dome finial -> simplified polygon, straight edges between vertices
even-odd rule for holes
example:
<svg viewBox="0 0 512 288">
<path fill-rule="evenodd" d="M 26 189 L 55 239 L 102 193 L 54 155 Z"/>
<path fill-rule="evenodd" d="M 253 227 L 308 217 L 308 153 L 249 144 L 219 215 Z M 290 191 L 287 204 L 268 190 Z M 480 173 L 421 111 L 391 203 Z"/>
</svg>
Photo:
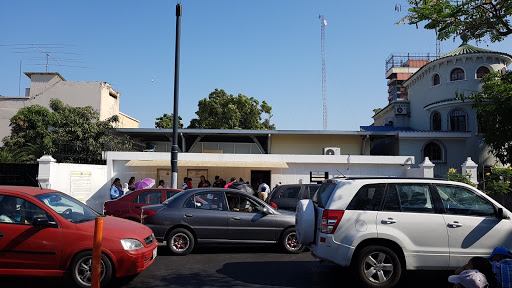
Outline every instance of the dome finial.
<svg viewBox="0 0 512 288">
<path fill-rule="evenodd" d="M 461 41 L 462 39 L 462 43 L 459 47 L 464 45 L 468 45 L 468 43 L 467 43 L 469 39 L 468 35 L 464 32 L 460 35 Z"/>
</svg>

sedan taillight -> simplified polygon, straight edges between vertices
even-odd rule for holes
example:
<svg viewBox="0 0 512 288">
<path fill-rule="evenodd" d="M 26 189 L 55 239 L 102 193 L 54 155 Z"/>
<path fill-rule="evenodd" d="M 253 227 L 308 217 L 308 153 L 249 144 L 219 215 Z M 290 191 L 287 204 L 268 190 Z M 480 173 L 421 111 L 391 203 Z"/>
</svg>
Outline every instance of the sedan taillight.
<svg viewBox="0 0 512 288">
<path fill-rule="evenodd" d="M 142 209 L 141 216 L 141 222 L 144 223 L 145 219 L 146 219 L 154 215 L 157 212 L 154 210 L 146 209 Z"/>
<path fill-rule="evenodd" d="M 324 210 L 323 213 L 321 223 L 321 232 L 324 233 L 329 234 L 333 234 L 338 226 L 339 223 L 343 216 L 345 211 L 343 210 Z"/>
</svg>

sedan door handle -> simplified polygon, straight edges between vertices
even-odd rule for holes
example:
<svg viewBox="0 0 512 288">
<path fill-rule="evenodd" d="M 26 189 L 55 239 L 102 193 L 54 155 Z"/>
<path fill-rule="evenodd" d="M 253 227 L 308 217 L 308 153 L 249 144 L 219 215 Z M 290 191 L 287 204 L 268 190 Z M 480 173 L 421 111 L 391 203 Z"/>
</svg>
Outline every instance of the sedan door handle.
<svg viewBox="0 0 512 288">
<path fill-rule="evenodd" d="M 3 238 L 4 235 L 1 231 L 0 234 L 0 238 Z"/>
<path fill-rule="evenodd" d="M 448 223 L 448 226 L 452 228 L 462 227 L 462 223 L 461 225 L 458 221 L 453 221 L 452 223 Z"/>
<path fill-rule="evenodd" d="M 140 206 L 136 206 L 133 208 L 139 209 L 142 207 Z"/>
<path fill-rule="evenodd" d="M 384 224 L 392 224 L 398 222 L 392 218 L 388 218 L 386 219 L 381 220 L 381 223 Z"/>
<path fill-rule="evenodd" d="M 188 217 L 193 217 L 193 215 L 191 214 L 186 214 L 183 216 Z"/>
<path fill-rule="evenodd" d="M 232 220 L 240 220 L 240 217 L 234 217 L 232 218 L 230 219 Z"/>
</svg>

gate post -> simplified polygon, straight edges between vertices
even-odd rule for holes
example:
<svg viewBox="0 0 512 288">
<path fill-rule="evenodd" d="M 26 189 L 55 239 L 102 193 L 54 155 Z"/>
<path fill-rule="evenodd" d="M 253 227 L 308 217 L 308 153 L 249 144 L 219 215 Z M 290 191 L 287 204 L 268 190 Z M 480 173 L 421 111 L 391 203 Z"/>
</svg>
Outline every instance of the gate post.
<svg viewBox="0 0 512 288">
<path fill-rule="evenodd" d="M 462 175 L 466 175 L 469 176 L 470 179 L 469 180 L 476 185 L 477 184 L 478 184 L 477 176 L 477 172 L 478 164 L 477 164 L 473 161 L 472 161 L 471 157 L 467 157 L 467 160 L 461 165 Z"/>
<path fill-rule="evenodd" d="M 50 189 L 51 187 L 51 177 L 52 163 L 56 163 L 56 159 L 55 159 L 50 155 L 44 155 L 36 161 L 40 162 L 39 163 L 38 174 L 37 179 L 42 189 L 43 188 Z"/>
</svg>

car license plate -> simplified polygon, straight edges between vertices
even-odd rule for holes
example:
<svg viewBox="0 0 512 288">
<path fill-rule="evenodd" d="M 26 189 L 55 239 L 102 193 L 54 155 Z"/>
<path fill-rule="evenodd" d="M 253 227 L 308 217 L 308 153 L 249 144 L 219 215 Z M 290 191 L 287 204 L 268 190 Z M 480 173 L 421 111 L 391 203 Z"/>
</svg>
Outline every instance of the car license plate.
<svg viewBox="0 0 512 288">
<path fill-rule="evenodd" d="M 157 255 L 157 249 L 159 248 L 155 248 L 153 251 L 153 255 L 152 259 L 155 259 Z"/>
</svg>

